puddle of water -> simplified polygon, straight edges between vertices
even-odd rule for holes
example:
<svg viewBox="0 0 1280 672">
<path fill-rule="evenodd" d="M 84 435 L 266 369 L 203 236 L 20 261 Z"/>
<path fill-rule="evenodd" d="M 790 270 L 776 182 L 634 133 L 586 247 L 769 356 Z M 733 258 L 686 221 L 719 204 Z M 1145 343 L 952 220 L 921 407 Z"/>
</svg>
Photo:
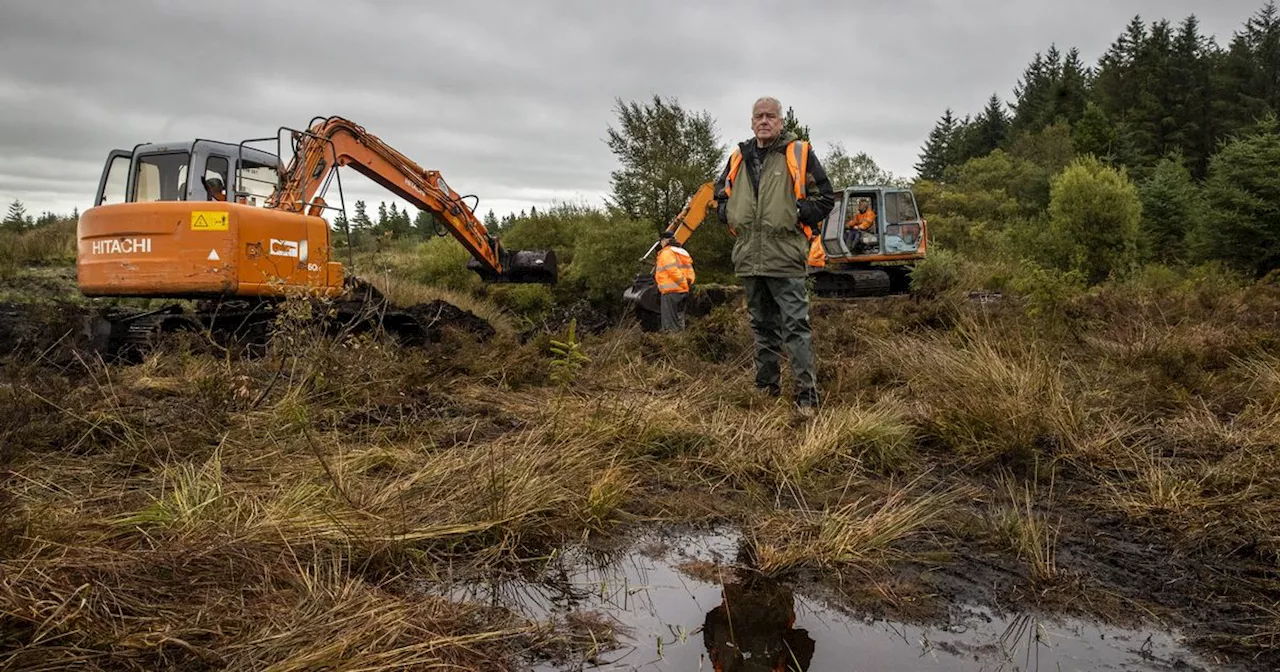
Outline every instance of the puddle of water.
<svg viewBox="0 0 1280 672">
<path fill-rule="evenodd" d="M 500 605 L 539 621 L 576 612 L 600 612 L 628 629 L 619 648 L 602 654 L 591 663 L 534 666 L 537 672 L 591 669 L 612 671 L 719 670 L 725 672 L 779 670 L 975 671 L 1194 670 L 1214 669 L 1180 645 L 1177 634 L 1151 630 L 1129 630 L 1076 620 L 1026 615 L 1003 617 L 978 606 L 963 610 L 965 615 L 940 628 L 853 617 L 818 598 L 795 593 L 786 585 L 757 579 L 741 581 L 717 568 L 733 564 L 738 550 L 738 536 L 732 532 L 668 538 L 652 535 L 608 563 L 572 548 L 550 565 L 538 581 L 511 580 L 455 585 L 444 591 L 454 600 Z"/>
</svg>

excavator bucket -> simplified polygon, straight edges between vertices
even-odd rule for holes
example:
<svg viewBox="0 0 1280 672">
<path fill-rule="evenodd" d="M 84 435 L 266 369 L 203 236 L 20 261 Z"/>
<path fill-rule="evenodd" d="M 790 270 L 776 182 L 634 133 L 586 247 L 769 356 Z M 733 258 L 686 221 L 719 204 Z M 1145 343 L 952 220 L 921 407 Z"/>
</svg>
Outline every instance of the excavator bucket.
<svg viewBox="0 0 1280 672">
<path fill-rule="evenodd" d="M 555 284 L 557 280 L 557 259 L 554 250 L 519 250 L 511 251 L 501 250 L 503 272 L 499 275 L 494 273 L 487 267 L 474 258 L 468 260 L 467 267 L 481 275 L 484 282 L 497 283 L 547 284 Z"/>
</svg>

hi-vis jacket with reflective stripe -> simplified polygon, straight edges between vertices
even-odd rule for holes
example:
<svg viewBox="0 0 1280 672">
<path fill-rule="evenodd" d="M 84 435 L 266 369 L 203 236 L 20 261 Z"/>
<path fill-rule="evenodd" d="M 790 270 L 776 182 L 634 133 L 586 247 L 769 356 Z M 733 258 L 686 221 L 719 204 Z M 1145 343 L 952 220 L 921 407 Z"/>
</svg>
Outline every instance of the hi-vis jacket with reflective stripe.
<svg viewBox="0 0 1280 672">
<path fill-rule="evenodd" d="M 687 293 L 696 279 L 691 256 L 684 248 L 674 245 L 670 245 L 660 249 L 657 258 L 655 272 L 655 280 L 661 294 L 676 293 Z"/>
<path fill-rule="evenodd" d="M 717 210 L 721 220 L 732 228 L 737 234 L 732 256 L 737 276 L 806 277 L 811 236 L 834 206 L 834 194 L 829 180 L 808 142 L 797 141 L 795 134 L 785 133 L 767 148 L 756 148 L 754 138 L 742 143 L 735 150 L 716 184 L 717 200 L 725 205 Z M 740 179 L 744 171 L 749 179 Z"/>
</svg>

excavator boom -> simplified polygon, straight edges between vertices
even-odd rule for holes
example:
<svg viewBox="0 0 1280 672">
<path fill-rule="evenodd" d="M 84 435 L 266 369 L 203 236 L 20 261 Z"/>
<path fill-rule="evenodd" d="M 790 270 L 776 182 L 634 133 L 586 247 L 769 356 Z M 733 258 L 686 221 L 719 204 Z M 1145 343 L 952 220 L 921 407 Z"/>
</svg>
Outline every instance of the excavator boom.
<svg viewBox="0 0 1280 672">
<path fill-rule="evenodd" d="M 432 213 L 473 256 L 469 266 L 489 282 L 519 282 L 552 283 L 556 282 L 556 259 L 552 250 L 507 252 L 479 219 L 459 194 L 450 187 L 438 171 L 425 169 L 355 123 L 338 116 L 316 121 L 307 132 L 294 132 L 295 156 L 282 177 L 281 186 L 269 201 L 269 205 L 294 212 L 301 212 L 315 201 L 317 191 L 328 182 L 328 172 L 338 167 L 349 166 L 420 209 Z"/>
</svg>

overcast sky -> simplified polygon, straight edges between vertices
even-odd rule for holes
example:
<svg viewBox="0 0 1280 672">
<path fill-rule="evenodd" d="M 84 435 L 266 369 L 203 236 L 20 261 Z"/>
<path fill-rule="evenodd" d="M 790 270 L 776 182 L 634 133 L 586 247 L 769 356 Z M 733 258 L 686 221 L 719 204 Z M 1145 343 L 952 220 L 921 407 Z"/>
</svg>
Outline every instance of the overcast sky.
<svg viewBox="0 0 1280 672">
<path fill-rule="evenodd" d="M 1194 13 L 1205 31 L 1223 45 L 1266 0 L 967 0 L 772 2 L 506 0 L 462 2 L 344 0 L 280 1 L 0 0 L 0 201 L 23 200 L 30 214 L 89 207 L 107 151 L 144 142 L 197 137 L 231 140 L 273 135 L 278 126 L 303 127 L 314 115 L 348 116 L 428 169 L 438 169 L 458 192 L 478 194 L 481 214 L 491 208 L 499 214 L 558 201 L 603 202 L 616 161 L 605 144 L 606 128 L 615 122 L 614 99 L 647 100 L 657 93 L 713 115 L 725 145 L 748 138 L 750 105 L 759 95 L 775 95 L 807 125 L 820 152 L 837 140 L 851 152 L 865 151 L 894 174 L 911 175 L 922 143 L 944 109 L 976 114 L 993 92 L 1008 100 L 1016 80 L 1037 51 L 1076 46 L 1091 66 L 1134 15 L 1177 22 Z M 344 168 L 348 200 L 392 201 L 391 195 Z"/>
</svg>

